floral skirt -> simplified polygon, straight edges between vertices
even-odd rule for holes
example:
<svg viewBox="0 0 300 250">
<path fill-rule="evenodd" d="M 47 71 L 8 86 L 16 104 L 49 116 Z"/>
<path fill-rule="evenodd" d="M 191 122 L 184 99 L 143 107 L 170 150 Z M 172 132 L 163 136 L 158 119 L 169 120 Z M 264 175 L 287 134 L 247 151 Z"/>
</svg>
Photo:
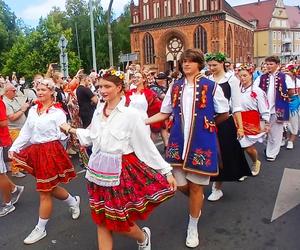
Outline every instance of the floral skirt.
<svg viewBox="0 0 300 250">
<path fill-rule="evenodd" d="M 93 183 L 89 182 L 88 187 L 89 198 L 92 218 L 95 223 L 99 225 L 105 225 L 107 229 L 112 231 L 125 232 L 130 230 L 136 220 L 142 220 L 146 219 L 153 209 L 161 203 L 170 198 L 174 195 L 174 191 L 170 187 L 165 177 L 139 160 L 134 153 L 122 156 L 122 170 L 120 178 L 120 185 L 112 187 L 103 187 Z"/>
<path fill-rule="evenodd" d="M 74 168 L 65 150 L 62 145 L 59 141 L 52 141 L 50 142 L 37 144 L 33 144 L 27 147 L 20 151 L 20 153 L 15 153 L 13 161 L 17 166 L 23 169 L 32 175 L 36 178 L 36 191 L 50 191 L 56 187 L 60 183 L 67 183 L 71 180 L 76 177 L 76 173 L 74 172 Z"/>
</svg>

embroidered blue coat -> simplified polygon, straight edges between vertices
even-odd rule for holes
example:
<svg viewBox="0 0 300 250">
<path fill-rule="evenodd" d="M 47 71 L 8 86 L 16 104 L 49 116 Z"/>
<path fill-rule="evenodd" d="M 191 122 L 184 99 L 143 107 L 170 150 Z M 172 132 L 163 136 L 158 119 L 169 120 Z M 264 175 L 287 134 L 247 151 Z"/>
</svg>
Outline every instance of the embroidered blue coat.
<svg viewBox="0 0 300 250">
<path fill-rule="evenodd" d="M 275 76 L 275 90 L 276 88 L 275 95 L 276 93 L 275 100 L 275 110 L 276 116 L 278 121 L 288 121 L 289 119 L 289 98 L 287 93 L 288 91 L 285 79 L 285 74 L 281 72 L 277 72 Z M 260 81 L 259 87 L 265 91 L 267 93 L 269 86 L 269 75 L 268 73 L 261 76 Z"/>
<path fill-rule="evenodd" d="M 212 81 L 203 77 L 201 77 L 196 79 L 194 89 L 192 113 L 192 117 L 190 126 L 190 130 L 188 138 L 187 148 L 184 156 L 182 158 L 184 143 L 184 139 L 183 128 L 184 120 L 182 108 L 182 94 L 184 90 L 185 79 L 183 78 L 175 82 L 172 88 L 171 97 L 174 118 L 170 133 L 169 143 L 166 152 L 166 159 L 172 166 L 182 166 L 185 171 L 210 176 L 218 176 L 217 143 L 216 126 L 214 122 L 214 117 L 215 113 L 213 101 L 213 96 L 217 85 Z"/>
</svg>

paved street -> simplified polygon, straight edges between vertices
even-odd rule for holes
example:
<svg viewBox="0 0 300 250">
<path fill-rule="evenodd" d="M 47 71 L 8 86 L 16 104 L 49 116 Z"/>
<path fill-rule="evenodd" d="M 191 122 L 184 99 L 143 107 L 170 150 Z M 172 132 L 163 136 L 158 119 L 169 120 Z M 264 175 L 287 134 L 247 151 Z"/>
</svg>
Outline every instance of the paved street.
<svg viewBox="0 0 300 250">
<path fill-rule="evenodd" d="M 288 151 L 283 148 L 278 159 L 275 163 L 268 163 L 262 160 L 263 168 L 260 175 L 254 178 L 249 178 L 242 183 L 226 183 L 223 190 L 225 195 L 221 201 L 214 203 L 206 202 L 202 217 L 199 224 L 201 245 L 196 249 L 215 250 L 225 249 L 262 250 L 274 249 L 287 250 L 299 249 L 300 215 L 300 205 L 271 223 L 270 222 L 282 175 L 285 168 L 300 169 L 300 160 L 299 155 L 300 145 L 296 145 L 294 151 Z M 67 186 L 68 190 L 74 194 L 81 196 L 82 202 L 81 206 L 82 210 L 81 217 L 76 221 L 72 220 L 66 206 L 61 202 L 55 201 L 53 215 L 48 224 L 47 230 L 48 236 L 36 244 L 29 246 L 23 245 L 23 239 L 30 233 L 37 221 L 38 209 L 38 194 L 34 191 L 35 185 L 31 176 L 22 179 L 13 179 L 19 184 L 25 185 L 25 191 L 17 206 L 16 211 L 8 216 L 0 219 L 0 250 L 18 250 L 22 249 L 39 250 L 49 249 L 68 250 L 92 250 L 97 248 L 96 228 L 93 224 L 89 215 L 88 203 L 85 185 L 84 174 L 80 173 L 78 178 Z M 185 250 L 185 232 L 188 218 L 186 197 L 177 192 L 176 197 L 159 207 L 148 220 L 139 224 L 149 226 L 152 230 L 152 250 Z M 134 241 L 120 236 L 115 236 L 115 249 L 126 250 L 138 249 Z M 206 197 L 209 193 L 209 188 L 206 188 Z M 259 146 L 259 151 L 263 152 L 263 147 Z M 77 171 L 82 170 L 76 166 Z"/>
</svg>

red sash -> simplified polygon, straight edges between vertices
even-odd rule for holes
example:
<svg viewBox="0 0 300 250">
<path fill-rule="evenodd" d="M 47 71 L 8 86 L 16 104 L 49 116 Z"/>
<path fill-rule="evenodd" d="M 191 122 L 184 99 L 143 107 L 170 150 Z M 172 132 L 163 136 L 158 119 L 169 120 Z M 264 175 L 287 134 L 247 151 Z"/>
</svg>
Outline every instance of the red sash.
<svg viewBox="0 0 300 250">
<path fill-rule="evenodd" d="M 245 111 L 241 112 L 243 125 L 244 133 L 246 135 L 256 135 L 260 133 L 261 132 L 260 125 L 260 115 L 258 111 L 254 110 L 248 110 L 250 111 Z"/>
</svg>

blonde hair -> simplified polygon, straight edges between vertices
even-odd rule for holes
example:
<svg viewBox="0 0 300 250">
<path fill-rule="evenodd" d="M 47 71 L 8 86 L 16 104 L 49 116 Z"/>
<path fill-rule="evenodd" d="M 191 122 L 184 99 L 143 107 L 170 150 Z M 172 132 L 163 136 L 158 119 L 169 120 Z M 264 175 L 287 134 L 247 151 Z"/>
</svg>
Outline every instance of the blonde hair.
<svg viewBox="0 0 300 250">
<path fill-rule="evenodd" d="M 43 78 L 45 79 L 41 79 L 39 82 L 39 84 L 41 84 L 45 86 L 50 89 L 50 90 L 55 91 L 55 85 L 54 81 L 50 78 Z"/>
</svg>

